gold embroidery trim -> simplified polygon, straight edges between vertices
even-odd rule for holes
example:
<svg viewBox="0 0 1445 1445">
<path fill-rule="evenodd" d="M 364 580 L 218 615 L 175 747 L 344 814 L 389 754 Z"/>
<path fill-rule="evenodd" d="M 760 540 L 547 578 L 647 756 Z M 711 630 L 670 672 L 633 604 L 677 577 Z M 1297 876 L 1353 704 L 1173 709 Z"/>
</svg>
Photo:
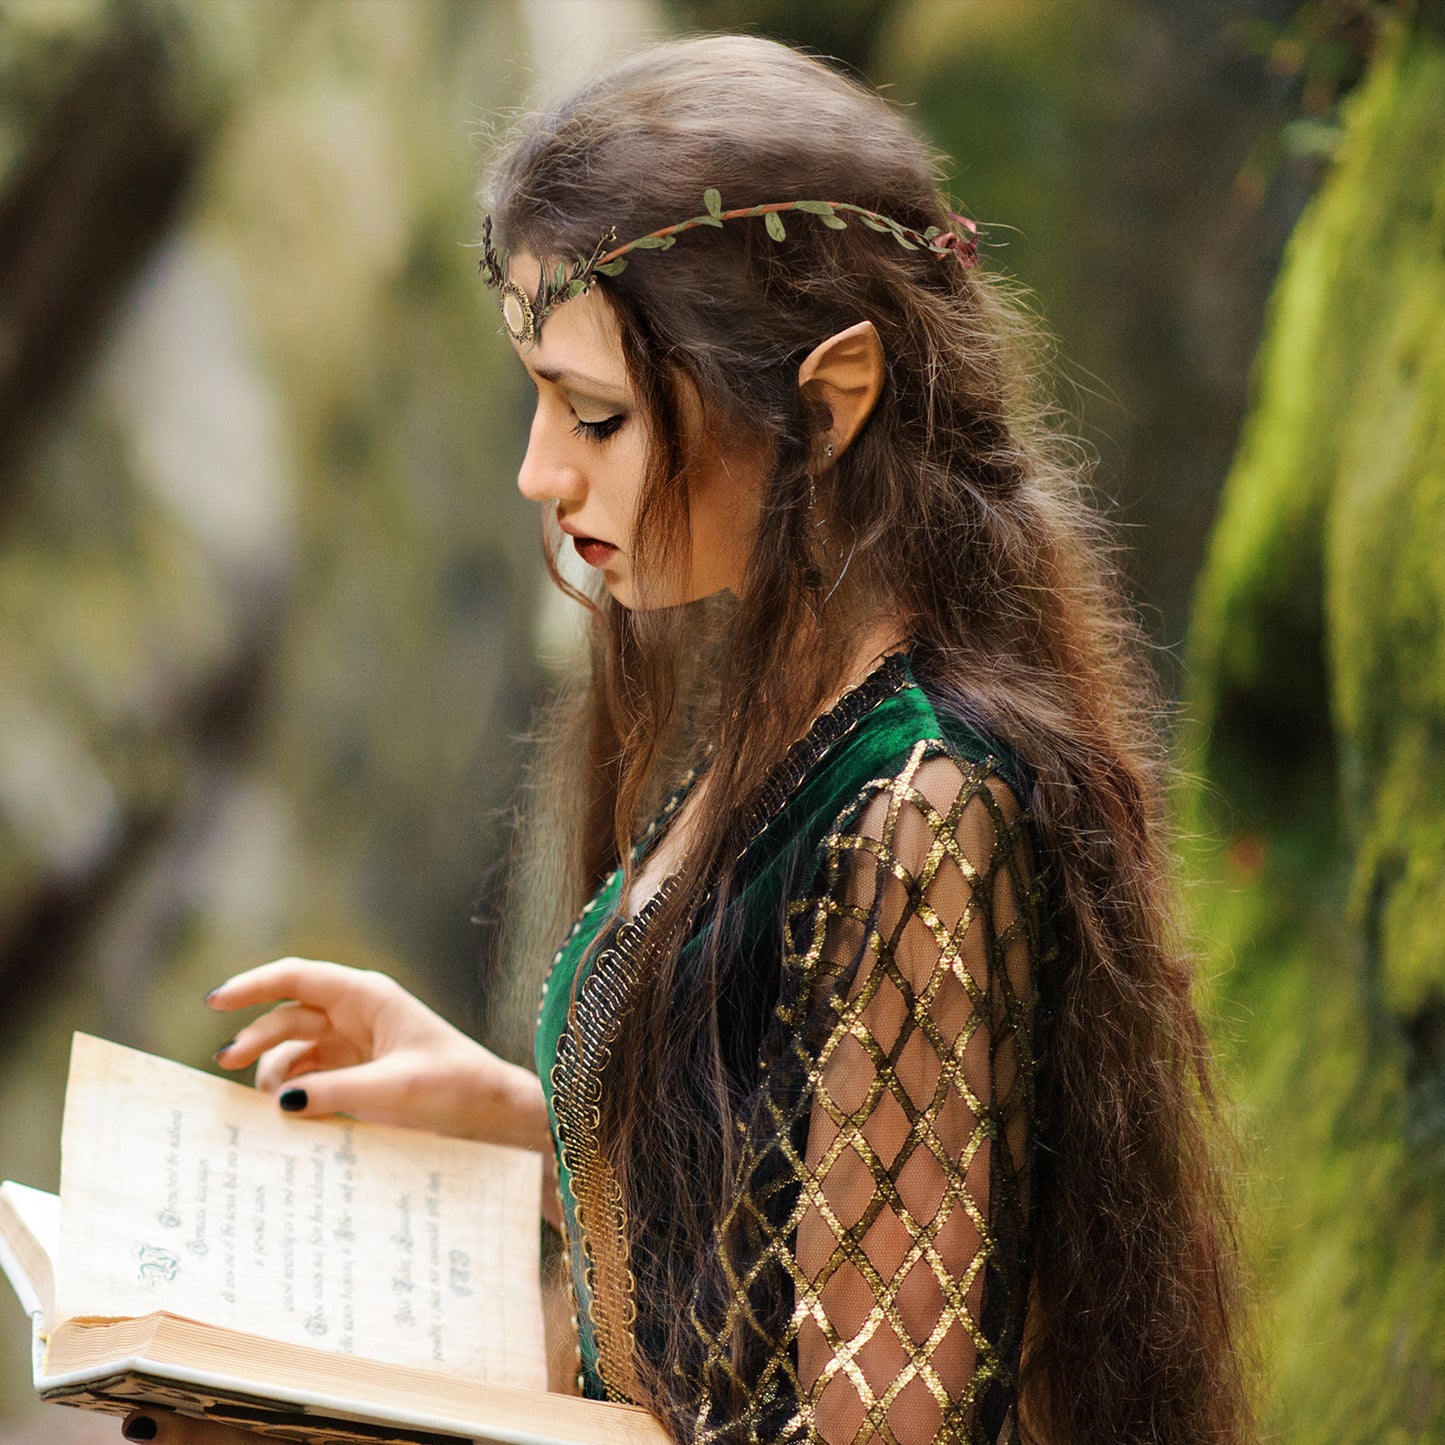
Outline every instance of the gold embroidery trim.
<svg viewBox="0 0 1445 1445">
<path fill-rule="evenodd" d="M 599 1148 L 601 1084 L 633 987 L 648 962 L 646 927 L 676 886 L 676 876 L 669 878 L 633 919 L 621 922 L 613 943 L 599 952 L 577 996 L 550 1074 L 560 1159 L 570 1178 L 599 1375 L 608 1399 L 635 1404 L 640 1389 L 635 1360 L 635 1282 L 626 1245 L 626 1216 L 616 1175 Z M 808 734 L 790 749 L 760 793 L 748 819 L 748 849 L 811 770 L 879 704 L 909 682 L 906 653 L 893 654 L 814 723 Z M 690 774 L 644 834 L 643 842 L 677 806 L 691 779 Z"/>
<path fill-rule="evenodd" d="M 627 1217 L 615 1172 L 598 1147 L 601 1085 L 632 988 L 649 962 L 648 924 L 676 888 L 676 875 L 666 880 L 633 919 L 621 922 L 613 943 L 599 953 L 581 989 L 560 1042 L 551 1074 L 560 1158 L 570 1177 L 599 1373 L 609 1398 L 632 1404 L 640 1397 L 635 1358 L 635 1283 L 626 1245 Z"/>
</svg>

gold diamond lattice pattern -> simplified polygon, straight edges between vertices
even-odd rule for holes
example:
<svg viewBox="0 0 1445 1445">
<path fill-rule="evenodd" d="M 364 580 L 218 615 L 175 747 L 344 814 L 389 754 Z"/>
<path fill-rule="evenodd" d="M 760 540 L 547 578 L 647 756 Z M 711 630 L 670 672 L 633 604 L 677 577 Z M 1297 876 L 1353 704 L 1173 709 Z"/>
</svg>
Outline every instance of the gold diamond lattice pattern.
<svg viewBox="0 0 1445 1445">
<path fill-rule="evenodd" d="M 791 906 L 783 989 L 764 1052 L 761 1084 L 741 1123 L 743 1166 L 717 1234 L 717 1259 L 698 1281 L 691 1312 L 699 1357 L 683 1364 L 702 1390 L 691 1433 L 697 1441 L 958 1442 L 1002 1442 L 1014 1436 L 1016 1375 L 1026 1293 L 1036 1066 L 1035 992 L 1046 950 L 1042 898 L 1026 813 L 994 768 L 957 757 L 939 743 L 920 743 L 897 776 L 872 783 L 824 841 L 817 884 Z"/>
</svg>

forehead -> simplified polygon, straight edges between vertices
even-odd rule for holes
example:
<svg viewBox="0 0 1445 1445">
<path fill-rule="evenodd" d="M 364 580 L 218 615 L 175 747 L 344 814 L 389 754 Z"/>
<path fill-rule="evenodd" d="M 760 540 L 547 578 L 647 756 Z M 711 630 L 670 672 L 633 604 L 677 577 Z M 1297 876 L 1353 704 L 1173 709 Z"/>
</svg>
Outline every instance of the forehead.
<svg viewBox="0 0 1445 1445">
<path fill-rule="evenodd" d="M 598 286 L 590 291 L 556 306 L 543 321 L 532 344 L 524 347 L 508 334 L 510 343 L 525 366 L 533 372 L 576 372 L 585 377 L 622 389 L 627 384 L 620 325 L 617 315 L 601 294 Z M 525 252 L 515 252 L 511 257 L 507 275 L 531 296 L 535 295 L 540 266 L 537 257 Z"/>
</svg>

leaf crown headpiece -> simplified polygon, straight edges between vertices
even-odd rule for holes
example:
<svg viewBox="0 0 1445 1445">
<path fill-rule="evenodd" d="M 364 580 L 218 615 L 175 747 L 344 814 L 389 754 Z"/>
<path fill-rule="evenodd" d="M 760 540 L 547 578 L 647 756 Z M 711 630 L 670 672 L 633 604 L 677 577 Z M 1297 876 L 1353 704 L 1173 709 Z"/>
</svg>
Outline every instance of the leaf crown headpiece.
<svg viewBox="0 0 1445 1445">
<path fill-rule="evenodd" d="M 575 260 L 570 267 L 559 262 L 549 274 L 545 261 L 541 266 L 537 290 L 533 297 L 507 275 L 508 252 L 497 253 L 492 242 L 492 217 L 484 219 L 480 269 L 488 285 L 499 290 L 504 327 L 519 345 L 532 345 L 543 321 L 559 304 L 591 290 L 598 276 L 616 276 L 626 268 L 630 251 L 670 249 L 681 233 L 700 226 L 722 227 L 727 220 L 762 216 L 769 236 L 776 242 L 787 238 L 781 212 L 792 211 L 815 215 L 827 228 L 846 229 L 844 214 L 856 216 L 867 228 L 892 236 L 902 248 L 955 257 L 967 269 L 977 263 L 977 223 L 949 210 L 949 218 L 959 230 L 931 226 L 921 232 L 867 208 L 846 202 L 800 200 L 724 210 L 718 189 L 710 188 L 704 192 L 704 213 L 617 245 L 615 228 L 606 229 L 589 256 Z"/>
</svg>

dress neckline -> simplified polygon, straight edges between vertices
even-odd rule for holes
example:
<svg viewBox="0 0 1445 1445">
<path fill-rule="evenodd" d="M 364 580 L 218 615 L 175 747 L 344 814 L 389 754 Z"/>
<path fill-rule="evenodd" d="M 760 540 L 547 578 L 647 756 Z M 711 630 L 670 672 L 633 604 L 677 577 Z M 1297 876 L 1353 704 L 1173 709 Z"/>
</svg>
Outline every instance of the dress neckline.
<svg viewBox="0 0 1445 1445">
<path fill-rule="evenodd" d="M 749 811 L 742 852 L 751 846 L 766 825 L 819 763 L 879 704 L 913 682 L 910 653 L 904 648 L 885 653 L 861 680 L 845 689 L 824 711 L 815 716 L 806 733 L 793 743 L 767 776 Z M 633 869 L 640 868 L 665 836 L 666 824 L 676 815 L 706 771 L 710 758 L 704 758 L 676 787 L 632 847 Z M 659 880 L 657 888 L 631 912 L 618 912 L 618 920 L 636 924 L 673 888 L 681 870 L 674 869 Z M 610 887 L 620 870 L 614 869 L 603 888 Z"/>
</svg>

